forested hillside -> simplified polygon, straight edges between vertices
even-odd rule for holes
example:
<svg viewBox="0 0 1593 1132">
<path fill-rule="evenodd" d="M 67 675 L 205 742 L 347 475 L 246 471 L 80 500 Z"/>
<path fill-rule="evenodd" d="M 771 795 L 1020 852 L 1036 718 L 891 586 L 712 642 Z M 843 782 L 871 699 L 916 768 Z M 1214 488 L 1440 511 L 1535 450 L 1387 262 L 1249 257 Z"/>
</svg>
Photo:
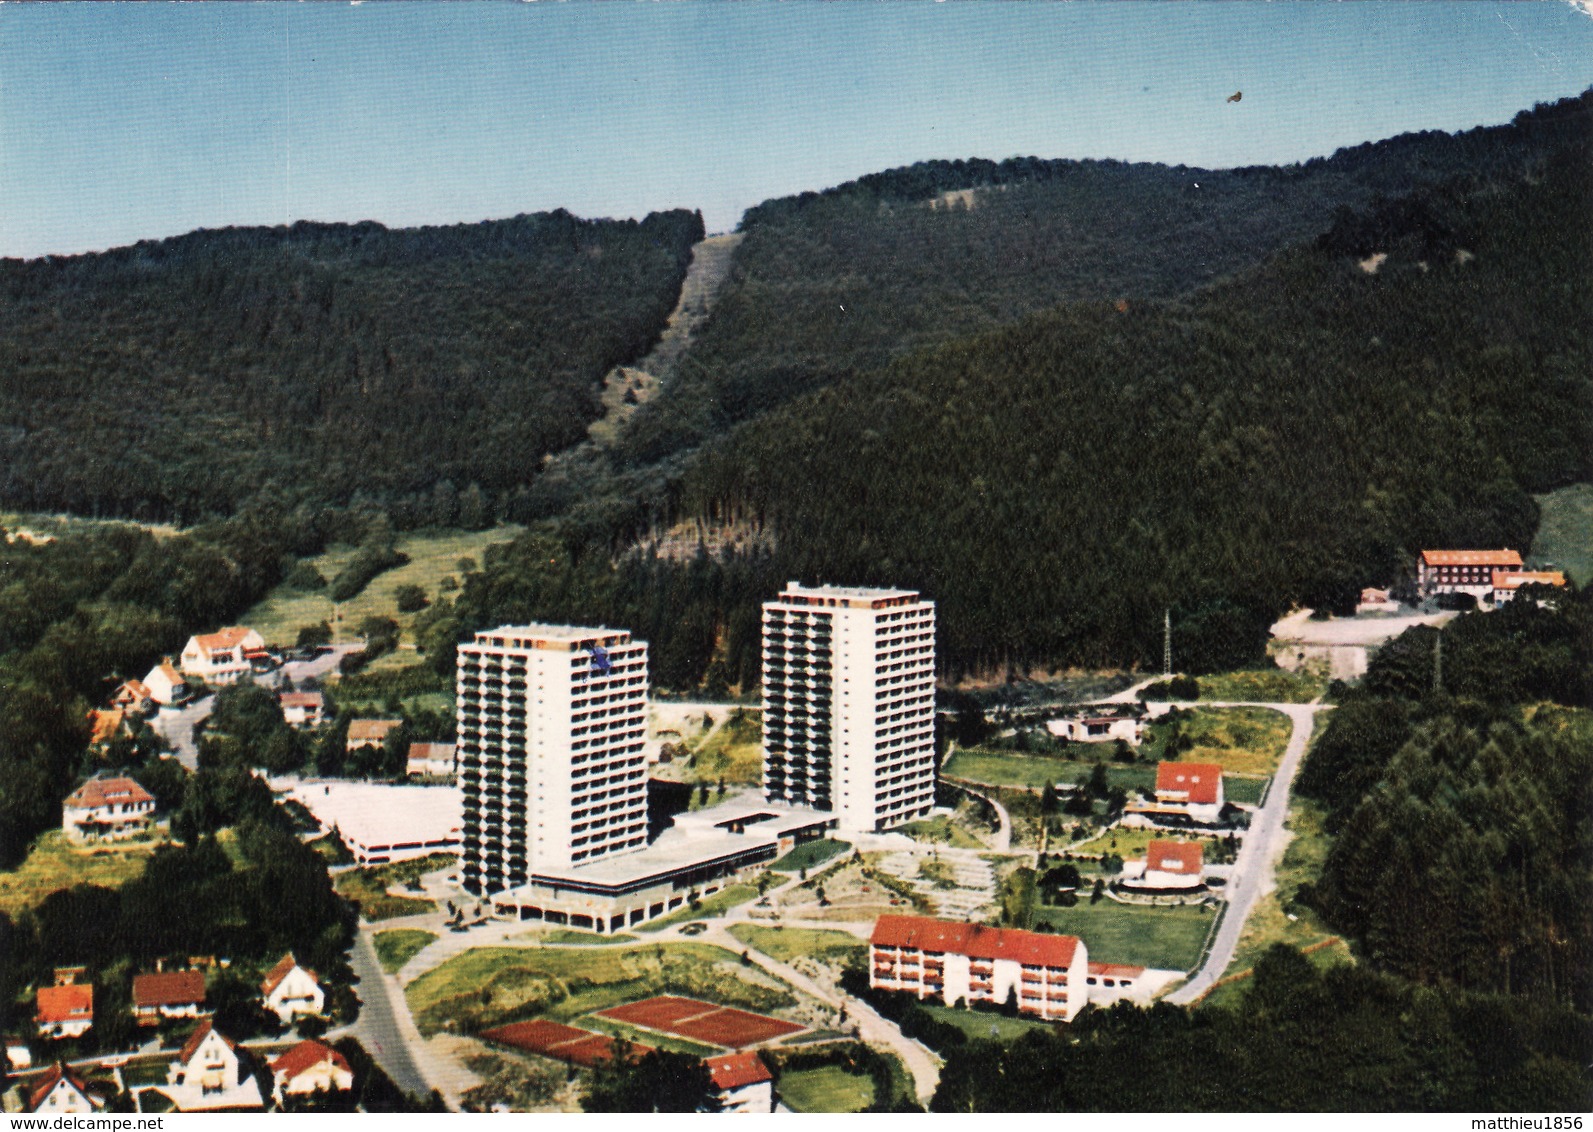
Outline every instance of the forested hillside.
<svg viewBox="0 0 1593 1132">
<path fill-rule="evenodd" d="M 1218 170 L 1100 161 L 1018 159 L 927 162 L 862 178 L 826 191 L 767 202 L 747 212 L 731 281 L 666 393 L 639 412 L 624 436 L 623 455 L 634 463 L 688 447 L 803 393 L 883 365 L 911 349 L 961 338 L 1063 303 L 1170 298 L 1257 263 L 1281 248 L 1325 231 L 1338 211 L 1356 211 L 1460 178 L 1489 178 L 1531 161 L 1581 127 L 1563 106 L 1521 115 L 1512 126 L 1476 129 L 1456 136 L 1430 132 L 1362 145 L 1302 165 Z"/>
<path fill-rule="evenodd" d="M 503 496 L 523 488 L 543 455 L 575 443 L 598 412 L 598 385 L 608 368 L 644 353 L 664 325 L 702 227 L 700 216 L 682 210 L 635 221 L 581 221 L 562 211 L 471 225 L 390 231 L 375 223 L 201 232 L 95 255 L 0 264 L 0 502 L 20 508 L 191 521 L 233 511 L 256 494 L 338 504 L 357 496 L 402 510 L 445 481 L 461 491 L 476 483 L 503 509 Z"/>
</svg>

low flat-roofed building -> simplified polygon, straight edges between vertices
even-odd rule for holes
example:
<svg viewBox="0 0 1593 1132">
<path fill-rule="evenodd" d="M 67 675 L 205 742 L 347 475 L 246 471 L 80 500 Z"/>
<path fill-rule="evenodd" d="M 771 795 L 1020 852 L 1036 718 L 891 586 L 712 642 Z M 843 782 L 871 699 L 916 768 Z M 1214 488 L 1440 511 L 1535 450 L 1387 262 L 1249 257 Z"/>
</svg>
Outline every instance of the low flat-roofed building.
<svg viewBox="0 0 1593 1132">
<path fill-rule="evenodd" d="M 335 829 L 360 865 L 387 863 L 438 853 L 459 852 L 464 798 L 457 787 L 404 785 L 336 780 L 290 780 L 285 794 L 303 806 L 328 830 Z"/>
<path fill-rule="evenodd" d="M 493 907 L 499 914 L 610 933 L 648 920 L 685 906 L 694 894 L 700 897 L 719 890 L 740 871 L 769 863 L 801 843 L 823 837 L 835 824 L 837 815 L 767 801 L 750 792 L 708 808 L 675 816 L 674 823 L 646 848 L 573 866 L 535 870 L 527 884 L 492 895 Z"/>
<path fill-rule="evenodd" d="M 1142 741 L 1146 725 L 1139 712 L 1127 707 L 1108 707 L 1102 706 L 1074 712 L 1046 722 L 1046 728 L 1052 735 L 1074 742 L 1111 742 L 1119 739 L 1136 746 Z"/>
</svg>

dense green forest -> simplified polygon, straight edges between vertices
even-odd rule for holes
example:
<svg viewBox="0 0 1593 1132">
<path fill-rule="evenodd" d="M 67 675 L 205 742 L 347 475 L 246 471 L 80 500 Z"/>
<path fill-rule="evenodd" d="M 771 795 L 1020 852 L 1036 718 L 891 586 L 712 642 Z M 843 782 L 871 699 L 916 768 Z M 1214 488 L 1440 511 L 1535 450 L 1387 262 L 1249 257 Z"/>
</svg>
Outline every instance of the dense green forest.
<svg viewBox="0 0 1593 1132">
<path fill-rule="evenodd" d="M 1515 124 L 1450 135 L 1431 131 L 1358 146 L 1299 165 L 1218 170 L 1116 162 L 1036 159 L 933 161 L 871 175 L 829 190 L 766 202 L 746 212 L 733 273 L 701 335 L 680 364 L 673 386 L 637 413 L 623 439 L 622 458 L 643 462 L 697 444 L 780 403 L 880 366 L 912 349 L 966 337 L 1064 303 L 1169 299 L 1251 266 L 1290 244 L 1317 237 L 1335 217 L 1455 181 L 1491 178 L 1536 159 L 1581 130 L 1572 103 L 1519 116 Z"/>
<path fill-rule="evenodd" d="M 1593 265 L 1589 98 L 1524 115 L 1518 126 L 1465 136 L 1479 172 L 1350 211 L 1320 215 L 1317 237 L 1177 301 L 1065 304 L 1000 330 L 922 351 L 794 400 L 653 473 L 631 472 L 621 493 L 595 489 L 555 525 L 492 557 L 457 603 L 461 628 L 521 617 L 597 619 L 647 633 L 667 687 L 681 676 L 746 683 L 758 670 L 746 606 L 788 578 L 915 586 L 938 601 L 945 675 L 1045 664 L 1130 665 L 1159 659 L 1163 610 L 1173 610 L 1175 664 L 1187 671 L 1222 669 L 1261 658 L 1269 623 L 1294 601 L 1343 610 L 1364 584 L 1395 581 L 1419 546 L 1527 546 L 1538 518 L 1530 493 L 1593 475 L 1593 299 L 1582 285 Z M 751 533 L 742 550 L 683 561 L 624 554 L 624 546 L 662 515 Z M 1374 146 L 1355 160 L 1375 167 Z"/>
<path fill-rule="evenodd" d="M 231 512 L 255 496 L 340 504 L 357 497 L 382 502 L 401 526 L 421 525 L 438 485 L 484 491 L 503 511 L 547 454 L 575 443 L 598 412 L 597 389 L 608 368 L 644 353 L 663 327 L 702 229 L 701 216 L 679 210 L 634 221 L 583 221 L 561 211 L 479 224 L 391 231 L 375 223 L 204 231 L 93 255 L 0 263 L 0 503 L 18 508 L 187 521 Z"/>
</svg>

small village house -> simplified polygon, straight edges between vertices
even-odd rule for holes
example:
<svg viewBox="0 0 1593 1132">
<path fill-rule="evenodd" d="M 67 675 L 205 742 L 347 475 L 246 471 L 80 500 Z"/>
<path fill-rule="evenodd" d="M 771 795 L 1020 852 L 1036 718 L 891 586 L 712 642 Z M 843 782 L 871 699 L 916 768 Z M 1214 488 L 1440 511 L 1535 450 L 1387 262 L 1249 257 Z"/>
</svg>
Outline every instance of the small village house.
<svg viewBox="0 0 1593 1132">
<path fill-rule="evenodd" d="M 170 658 L 163 658 L 145 677 L 142 683 L 155 703 L 163 707 L 181 704 L 189 698 L 190 690 L 185 679 L 174 666 Z"/>
<path fill-rule="evenodd" d="M 158 706 L 148 685 L 143 680 L 131 679 L 121 684 L 111 698 L 110 703 L 112 707 L 121 709 L 133 715 L 147 715 L 154 711 Z"/>
<path fill-rule="evenodd" d="M 291 952 L 276 963 L 263 980 L 260 988 L 265 1008 L 276 1015 L 283 1024 L 290 1024 L 296 1017 L 322 1014 L 325 1001 L 325 993 L 313 971 L 300 966 Z"/>
<path fill-rule="evenodd" d="M 353 1073 L 349 1063 L 342 1053 L 318 1041 L 304 1040 L 289 1048 L 269 1064 L 273 1085 L 273 1095 L 280 1106 L 288 1097 L 307 1097 L 319 1093 L 347 1092 L 353 1088 Z"/>
<path fill-rule="evenodd" d="M 181 1112 L 212 1111 L 247 1111 L 264 1109 L 263 1099 L 246 1051 L 214 1027 L 213 1019 L 205 1017 L 187 1040 L 169 1070 L 169 1083 L 160 1089 Z"/>
<path fill-rule="evenodd" d="M 58 1062 L 34 1081 L 17 1087 L 22 1096 L 22 1108 L 28 1112 L 38 1114 L 91 1114 L 101 1107 L 103 1102 L 89 1092 L 83 1079 L 61 1062 Z"/>
<path fill-rule="evenodd" d="M 92 709 L 86 714 L 91 730 L 89 745 L 92 749 L 103 749 L 117 739 L 131 736 L 132 732 L 125 710 L 117 708 Z"/>
<path fill-rule="evenodd" d="M 254 662 L 269 658 L 264 641 L 258 632 L 242 626 L 233 626 L 208 634 L 192 636 L 180 654 L 181 671 L 186 675 L 219 685 L 231 683 L 253 671 Z"/>
<path fill-rule="evenodd" d="M 1154 792 L 1154 802 L 1132 797 L 1125 809 L 1124 824 L 1130 826 L 1171 826 L 1181 828 L 1216 828 L 1220 824 L 1225 803 L 1221 765 L 1162 761 L 1158 764 Z"/>
<path fill-rule="evenodd" d="M 773 1113 L 773 1076 L 756 1051 L 748 1050 L 709 1058 L 705 1061 L 717 1093 L 721 1113 Z"/>
<path fill-rule="evenodd" d="M 350 722 L 346 742 L 346 751 L 352 752 L 365 747 L 382 746 L 390 735 L 402 725 L 403 720 L 385 719 L 355 719 Z"/>
<path fill-rule="evenodd" d="M 870 941 L 870 987 L 903 991 L 951 1005 L 959 1001 L 1001 1004 L 1015 1000 L 1019 1012 L 1050 1020 L 1071 1021 L 1087 1003 L 1087 950 L 1083 941 L 1074 936 L 1047 934 L 918 916 L 884 915 L 877 919 Z"/>
<path fill-rule="evenodd" d="M 409 747 L 406 766 L 406 772 L 408 776 L 453 781 L 456 765 L 455 759 L 456 745 L 451 743 L 412 742 Z"/>
<path fill-rule="evenodd" d="M 95 776 L 79 787 L 62 802 L 62 828 L 68 840 L 77 843 L 118 840 L 146 832 L 152 827 L 156 805 L 154 797 L 132 778 Z"/>
<path fill-rule="evenodd" d="M 94 986 L 84 978 L 82 967 L 57 969 L 55 985 L 40 988 L 37 993 L 35 1021 L 38 1036 L 52 1038 L 80 1037 L 92 1028 L 94 1020 Z"/>
<path fill-rule="evenodd" d="M 1072 742 L 1094 743 L 1120 740 L 1136 746 L 1142 741 L 1146 725 L 1138 713 L 1128 709 L 1114 708 L 1097 708 L 1046 721 L 1046 728 L 1053 735 Z"/>
<path fill-rule="evenodd" d="M 1195 894 L 1205 890 L 1203 845 L 1197 841 L 1155 840 L 1148 845 L 1145 859 L 1126 862 L 1119 885 L 1124 890 L 1145 895 L 1178 895 Z"/>
<path fill-rule="evenodd" d="M 200 971 L 191 970 L 136 975 L 132 983 L 132 1008 L 135 1019 L 142 1026 L 154 1026 L 167 1019 L 197 1017 L 205 1003 L 206 993 L 204 974 Z"/>
<path fill-rule="evenodd" d="M 296 728 L 313 728 L 318 726 L 324 721 L 325 701 L 322 693 L 315 691 L 280 692 L 278 699 L 286 723 Z"/>
</svg>

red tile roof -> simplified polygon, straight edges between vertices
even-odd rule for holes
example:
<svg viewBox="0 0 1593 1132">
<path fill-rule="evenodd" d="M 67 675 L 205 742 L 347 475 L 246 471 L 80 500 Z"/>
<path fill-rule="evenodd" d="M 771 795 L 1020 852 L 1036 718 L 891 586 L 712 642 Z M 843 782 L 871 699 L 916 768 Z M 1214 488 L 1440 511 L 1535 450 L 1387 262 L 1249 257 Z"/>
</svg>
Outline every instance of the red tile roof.
<svg viewBox="0 0 1593 1132">
<path fill-rule="evenodd" d="M 1422 561 L 1430 566 L 1491 566 L 1518 567 L 1522 565 L 1522 559 L 1517 551 L 1506 549 L 1498 550 L 1422 550 L 1421 555 Z"/>
<path fill-rule="evenodd" d="M 452 743 L 412 742 L 409 747 L 407 757 L 412 760 L 451 760 L 455 757 L 456 745 Z"/>
<path fill-rule="evenodd" d="M 96 777 L 90 779 L 67 797 L 64 804 L 69 807 L 88 809 L 110 804 L 128 804 L 153 803 L 155 799 L 134 780 L 127 777 Z"/>
<path fill-rule="evenodd" d="M 222 629 L 212 634 L 196 635 L 194 639 L 199 647 L 208 651 L 231 649 L 237 647 L 252 630 L 245 627 L 235 626 Z"/>
<path fill-rule="evenodd" d="M 1194 804 L 1216 804 L 1220 799 L 1222 769 L 1219 765 L 1170 762 L 1162 762 L 1158 764 L 1155 789 L 1157 793 L 1184 793 L 1188 802 Z"/>
<path fill-rule="evenodd" d="M 204 1039 L 214 1028 L 212 1017 L 204 1017 L 184 1044 L 180 1052 L 178 1060 L 185 1065 L 192 1060 Z M 236 1043 L 220 1031 L 215 1031 L 229 1049 L 236 1049 Z"/>
<path fill-rule="evenodd" d="M 1071 967 L 1079 940 L 1073 936 L 1037 933 L 1016 929 L 993 928 L 978 924 L 915 916 L 883 915 L 878 918 L 871 939 L 872 944 L 962 954 L 971 958 L 1004 959 L 1024 964 L 1057 967 Z"/>
<path fill-rule="evenodd" d="M 61 1063 L 57 1062 L 36 1081 L 28 1092 L 27 1099 L 27 1107 L 30 1112 L 37 1111 L 60 1082 L 64 1080 L 74 1089 L 92 1102 L 92 1098 L 88 1098 L 84 1082 Z"/>
<path fill-rule="evenodd" d="M 166 658 L 156 667 L 174 687 L 186 684 L 184 678 L 174 666 L 170 658 Z"/>
<path fill-rule="evenodd" d="M 298 965 L 291 951 L 277 962 L 265 977 L 261 985 L 262 994 L 268 995 L 273 992 L 294 968 Z M 312 980 L 318 981 L 316 974 L 313 970 L 305 968 L 306 972 Z"/>
<path fill-rule="evenodd" d="M 744 1051 L 710 1058 L 705 1061 L 717 1090 L 726 1091 L 772 1080 L 772 1074 L 755 1051 Z"/>
<path fill-rule="evenodd" d="M 273 1074 L 285 1074 L 286 1080 L 291 1081 L 313 1067 L 329 1062 L 339 1069 L 346 1071 L 352 1071 L 349 1062 L 340 1052 L 318 1041 L 304 1040 L 289 1048 L 268 1065 Z"/>
<path fill-rule="evenodd" d="M 93 1020 L 93 985 L 85 982 L 41 988 L 37 993 L 37 1008 L 36 1021 L 42 1023 L 57 1023 L 70 1021 Z"/>
<path fill-rule="evenodd" d="M 118 691 L 118 699 L 123 691 L 128 692 L 133 699 L 151 699 L 151 691 L 141 679 L 129 679 L 122 684 Z"/>
<path fill-rule="evenodd" d="M 1199 876 L 1203 866 L 1203 846 L 1198 842 L 1178 842 L 1157 840 L 1150 843 L 1147 848 L 1146 871 L 1154 870 Z"/>
<path fill-rule="evenodd" d="M 90 744 L 97 744 L 110 741 L 116 737 L 123 727 L 125 714 L 121 709 L 104 709 L 102 710 L 91 710 L 86 714 L 91 726 Z"/>
<path fill-rule="evenodd" d="M 136 975 L 132 983 L 132 999 L 134 1007 L 152 1007 L 203 1004 L 206 995 L 204 974 L 198 970 Z"/>
<path fill-rule="evenodd" d="M 1144 973 L 1145 968 L 1141 966 L 1107 963 L 1088 962 L 1088 974 L 1092 976 L 1100 976 L 1132 979 L 1137 978 Z"/>
<path fill-rule="evenodd" d="M 321 692 L 285 692 L 279 694 L 278 699 L 281 707 L 295 707 L 320 708 L 324 706 L 324 698 Z"/>
<path fill-rule="evenodd" d="M 1511 571 L 1496 569 L 1492 573 L 1492 583 L 1495 588 L 1514 589 L 1526 584 L 1542 584 L 1562 587 L 1566 585 L 1566 575 L 1559 571 Z"/>
<path fill-rule="evenodd" d="M 350 722 L 347 734 L 348 741 L 367 740 L 384 741 L 390 732 L 401 726 L 402 720 L 372 719 L 357 719 Z"/>
</svg>

